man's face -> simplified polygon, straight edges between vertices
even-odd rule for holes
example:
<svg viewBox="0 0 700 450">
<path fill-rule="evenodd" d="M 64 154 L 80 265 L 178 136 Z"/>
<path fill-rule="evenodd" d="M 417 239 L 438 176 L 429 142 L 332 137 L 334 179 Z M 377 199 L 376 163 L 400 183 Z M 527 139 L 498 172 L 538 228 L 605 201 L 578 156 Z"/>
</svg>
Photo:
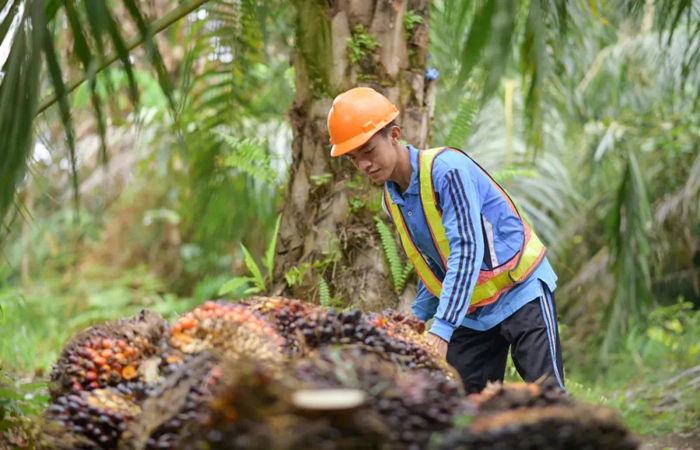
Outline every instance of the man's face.
<svg viewBox="0 0 700 450">
<path fill-rule="evenodd" d="M 348 153 L 347 156 L 359 170 L 368 176 L 377 184 L 381 184 L 387 181 L 393 173 L 397 163 L 397 150 L 393 143 L 398 137 L 394 135 L 400 135 L 400 128 L 394 127 L 388 130 L 378 132 L 364 145 Z"/>
</svg>

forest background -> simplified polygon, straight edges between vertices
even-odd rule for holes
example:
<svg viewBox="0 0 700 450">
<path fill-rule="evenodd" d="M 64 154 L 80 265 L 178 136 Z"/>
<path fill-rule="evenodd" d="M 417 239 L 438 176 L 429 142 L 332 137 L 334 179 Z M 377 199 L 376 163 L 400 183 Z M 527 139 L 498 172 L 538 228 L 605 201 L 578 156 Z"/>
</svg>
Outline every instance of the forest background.
<svg viewBox="0 0 700 450">
<path fill-rule="evenodd" d="M 408 142 L 418 146 L 449 145 L 465 149 L 504 185 L 548 247 L 559 280 L 556 292 L 568 387 L 574 395 L 619 409 L 630 427 L 649 436 L 696 431 L 700 422 L 700 135 L 700 1 L 429 1 L 209 0 L 37 1 L 7 0 L 0 9 L 0 234 L 0 429 L 39 412 L 45 400 L 45 377 L 65 340 L 86 326 L 151 308 L 170 318 L 211 298 L 235 299 L 254 293 L 283 294 L 334 307 L 407 308 L 415 293 L 416 275 L 409 269 L 379 204 L 379 190 L 355 174 L 347 162 L 330 160 L 324 119 L 333 96 L 354 85 L 376 86 L 399 105 Z M 508 378 L 518 378 L 511 364 Z"/>
</svg>

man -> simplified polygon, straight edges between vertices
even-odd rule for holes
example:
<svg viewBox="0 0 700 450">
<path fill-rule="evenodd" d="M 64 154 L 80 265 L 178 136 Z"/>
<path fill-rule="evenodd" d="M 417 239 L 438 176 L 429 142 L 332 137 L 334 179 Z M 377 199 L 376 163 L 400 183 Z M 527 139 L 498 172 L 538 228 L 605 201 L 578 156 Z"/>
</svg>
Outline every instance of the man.
<svg viewBox="0 0 700 450">
<path fill-rule="evenodd" d="M 424 321 L 435 317 L 427 339 L 461 374 L 467 393 L 479 392 L 488 381 L 503 381 L 509 347 L 516 368 L 524 380 L 531 382 L 550 375 L 564 389 L 564 377 L 553 294 L 557 278 L 545 255 L 546 250 L 504 191 L 484 170 L 462 151 L 449 148 L 422 150 L 400 144 L 401 130 L 394 121 L 400 112 L 389 100 L 371 88 L 353 88 L 335 98 L 328 117 L 333 157 L 346 155 L 357 168 L 379 184 L 384 184 L 383 204 L 397 228 L 402 244 L 420 279 L 418 293 L 412 308 L 414 314 Z"/>
</svg>

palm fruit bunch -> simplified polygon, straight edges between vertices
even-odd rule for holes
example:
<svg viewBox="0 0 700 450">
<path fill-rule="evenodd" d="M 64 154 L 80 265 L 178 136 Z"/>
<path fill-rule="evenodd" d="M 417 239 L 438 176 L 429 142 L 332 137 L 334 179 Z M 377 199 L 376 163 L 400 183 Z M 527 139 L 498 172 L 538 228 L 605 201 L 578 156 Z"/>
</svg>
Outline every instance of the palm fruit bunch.
<svg viewBox="0 0 700 450">
<path fill-rule="evenodd" d="M 310 313 L 317 308 L 316 306 L 308 302 L 280 297 L 256 297 L 245 298 L 241 303 L 262 316 L 274 327 L 278 334 L 285 339 L 285 346 L 289 353 L 293 354 L 299 351 L 298 344 L 295 333 L 297 329 L 292 325 L 300 320 L 306 320 Z"/>
<path fill-rule="evenodd" d="M 352 388 L 359 389 L 367 393 L 367 408 L 363 413 L 378 418 L 387 433 L 389 448 L 425 448 L 432 433 L 444 431 L 451 427 L 453 416 L 463 413 L 462 390 L 458 383 L 447 378 L 443 373 L 424 370 L 406 371 L 374 354 L 369 354 L 359 347 L 348 346 L 343 348 L 324 348 L 309 357 L 297 362 L 294 368 L 294 377 L 307 387 L 328 388 Z"/>
<path fill-rule="evenodd" d="M 612 450 L 630 450 L 637 449 L 639 444 L 623 425 L 616 413 L 606 409 L 577 404 L 573 406 L 554 406 L 530 408 L 522 408 L 515 410 L 477 415 L 468 427 L 450 431 L 435 448 L 441 450 L 490 450 L 494 449 L 537 450 L 601 449 Z"/>
<path fill-rule="evenodd" d="M 240 302 L 265 317 L 286 340 L 286 346 L 291 356 L 303 357 L 306 352 L 325 345 L 337 345 L 362 344 L 369 351 L 382 353 L 389 359 L 409 369 L 424 367 L 446 371 L 452 375 L 454 370 L 426 344 L 423 334 L 425 327 L 424 323 L 414 316 L 388 310 L 381 314 L 364 315 L 358 308 L 337 312 L 332 308 L 319 307 L 306 302 L 278 297 L 250 297 Z"/>
<path fill-rule="evenodd" d="M 185 354 L 193 354 L 206 350 L 217 349 L 232 357 L 250 356 L 262 361 L 278 362 L 282 360 L 281 347 L 284 343 L 284 339 L 277 334 L 274 329 L 249 308 L 245 306 L 230 303 L 210 301 L 182 316 L 170 329 L 171 336 L 169 343 L 175 349 Z M 168 356 L 177 360 L 177 355 L 173 354 Z"/>
<path fill-rule="evenodd" d="M 412 332 L 418 335 L 424 334 L 426 330 L 425 322 L 421 320 L 413 314 L 396 311 L 392 309 L 387 309 L 379 313 L 371 313 L 369 316 L 371 322 L 376 325 L 398 333 L 408 333 Z"/>
<path fill-rule="evenodd" d="M 420 336 L 415 333 L 410 333 L 405 336 L 397 333 L 393 335 L 385 327 L 376 325 L 358 309 L 354 309 L 338 312 L 331 308 L 320 308 L 310 312 L 306 320 L 298 320 L 291 325 L 298 339 L 302 355 L 306 352 L 328 345 L 355 345 L 360 346 L 368 352 L 378 354 L 406 369 L 410 370 L 424 368 L 452 373 L 450 366 L 428 346 L 423 343 Z"/>
<path fill-rule="evenodd" d="M 80 391 L 57 398 L 46 410 L 45 415 L 44 437 L 51 448 L 67 449 L 80 448 L 93 448 L 110 449 L 115 448 L 122 433 L 127 427 L 141 412 L 141 408 L 134 402 L 127 399 L 113 388 L 107 388 L 88 391 Z"/>
<path fill-rule="evenodd" d="M 159 314 L 148 311 L 143 311 L 133 319 L 123 319 L 114 323 L 94 326 L 76 336 L 67 343 L 51 373 L 51 397 L 56 398 L 69 392 L 78 392 L 84 390 L 92 390 L 117 385 L 124 382 L 137 381 L 140 376 L 139 369 L 141 361 L 157 352 L 158 342 L 164 335 L 167 323 Z"/>
<path fill-rule="evenodd" d="M 429 351 L 430 347 L 427 343 L 427 337 L 425 333 L 425 323 L 413 315 L 402 313 L 389 309 L 379 313 L 370 313 L 367 317 L 369 323 L 386 331 L 390 337 L 410 342 Z"/>
<path fill-rule="evenodd" d="M 358 448 L 379 449 L 386 441 L 384 431 L 377 428 L 378 421 L 370 423 L 358 407 L 364 404 L 364 395 L 361 391 L 360 403 L 354 398 L 351 403 L 339 398 L 343 395 L 335 391 L 324 390 L 311 392 L 319 395 L 326 401 L 326 405 L 312 404 L 297 398 L 301 394 L 309 395 L 310 391 L 300 391 L 297 381 L 283 371 L 243 359 L 234 364 L 228 363 L 222 366 L 223 375 L 220 382 L 214 389 L 211 399 L 188 440 L 184 442 L 182 448 L 221 450 L 241 449 L 256 450 L 271 449 L 275 450 L 330 449 L 353 449 Z M 327 404 L 329 398 L 332 406 Z"/>
<path fill-rule="evenodd" d="M 560 388 L 555 380 L 550 378 L 537 383 L 489 383 L 483 391 L 469 396 L 469 400 L 478 411 L 482 412 L 503 411 L 512 410 L 525 407 L 530 408 L 560 405 L 561 406 L 572 406 L 576 403 L 573 398 Z"/>
<path fill-rule="evenodd" d="M 190 437 L 189 444 L 185 447 L 214 449 L 229 448 L 233 449 L 244 448 L 256 449 L 271 448 L 272 436 L 271 430 L 265 420 L 273 417 L 275 409 L 284 390 L 280 384 L 269 371 L 249 360 L 239 360 L 237 365 L 228 365 L 222 368 L 225 374 L 199 421 L 199 425 Z"/>
<path fill-rule="evenodd" d="M 192 357 L 159 383 L 157 387 L 151 390 L 149 399 L 142 406 L 143 412 L 138 421 L 134 422 L 126 431 L 120 443 L 120 450 L 167 449 L 182 448 L 182 440 L 186 438 L 198 414 L 210 398 L 211 390 L 217 383 L 221 374 L 220 367 L 225 358 L 218 352 L 204 351 Z M 236 364 L 232 360 L 229 364 Z"/>
</svg>

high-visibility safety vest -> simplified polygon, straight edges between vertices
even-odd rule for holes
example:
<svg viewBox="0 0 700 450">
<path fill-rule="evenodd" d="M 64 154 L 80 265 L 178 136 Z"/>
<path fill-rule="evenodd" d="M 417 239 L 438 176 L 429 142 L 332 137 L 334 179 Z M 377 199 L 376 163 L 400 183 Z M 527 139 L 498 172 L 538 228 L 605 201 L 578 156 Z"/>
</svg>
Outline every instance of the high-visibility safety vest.
<svg viewBox="0 0 700 450">
<path fill-rule="evenodd" d="M 529 225 L 524 221 L 510 198 L 496 181 L 477 163 L 472 160 L 504 197 L 512 210 L 522 222 L 524 231 L 523 243 L 519 251 L 508 262 L 489 270 L 480 270 L 477 282 L 470 301 L 470 310 L 495 302 L 505 292 L 511 289 L 526 279 L 538 266 L 544 258 L 546 249 Z M 459 151 L 471 159 L 467 154 L 457 149 L 443 147 L 419 151 L 419 172 L 420 196 L 423 210 L 434 244 L 437 249 L 446 270 L 450 249 L 449 244 L 442 221 L 442 214 L 437 205 L 432 177 L 433 162 L 440 153 L 446 150 Z M 425 286 L 432 294 L 439 298 L 442 290 L 442 282 L 432 270 L 421 253 L 417 248 L 411 237 L 400 209 L 392 201 L 386 186 L 384 192 L 384 200 L 397 228 L 403 248 Z"/>
</svg>

